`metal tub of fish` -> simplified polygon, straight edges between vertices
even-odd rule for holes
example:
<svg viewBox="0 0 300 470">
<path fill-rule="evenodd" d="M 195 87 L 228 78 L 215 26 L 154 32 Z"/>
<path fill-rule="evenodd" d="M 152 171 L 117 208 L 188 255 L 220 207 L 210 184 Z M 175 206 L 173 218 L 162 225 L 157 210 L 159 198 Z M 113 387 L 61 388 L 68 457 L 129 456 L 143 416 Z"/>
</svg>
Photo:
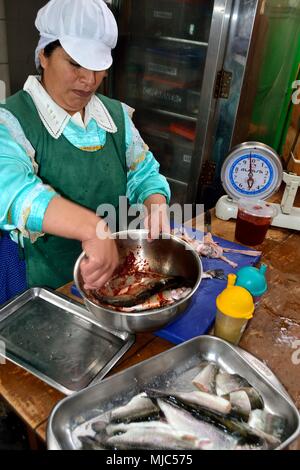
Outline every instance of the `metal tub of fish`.
<svg viewBox="0 0 300 470">
<path fill-rule="evenodd" d="M 258 360 L 244 351 L 218 338 L 210 336 L 201 336 L 182 344 L 113 376 L 63 400 L 54 408 L 48 421 L 47 438 L 48 449 L 98 449 L 137 449 L 198 450 L 223 449 L 235 450 L 244 449 L 283 449 L 296 439 L 300 432 L 299 414 L 291 399 L 271 371 Z"/>
<path fill-rule="evenodd" d="M 120 331 L 125 331 L 133 333 L 157 330 L 171 322 L 187 309 L 195 292 L 200 284 L 203 270 L 201 261 L 197 253 L 184 241 L 173 235 L 167 235 L 168 238 L 161 238 L 154 240 L 150 243 L 147 239 L 148 231 L 144 230 L 133 230 L 115 233 L 116 241 L 119 250 L 121 271 L 108 283 L 104 286 L 105 292 L 85 291 L 80 271 L 80 264 L 85 255 L 84 252 L 77 260 L 74 270 L 74 279 L 87 307 L 101 325 Z M 155 292 L 160 283 L 164 291 L 157 292 L 150 296 L 146 297 L 147 291 Z M 128 271 L 128 265 L 131 270 L 129 275 L 124 273 L 124 265 Z M 127 294 L 120 295 L 127 288 Z M 140 284 L 141 288 L 136 287 Z"/>
</svg>

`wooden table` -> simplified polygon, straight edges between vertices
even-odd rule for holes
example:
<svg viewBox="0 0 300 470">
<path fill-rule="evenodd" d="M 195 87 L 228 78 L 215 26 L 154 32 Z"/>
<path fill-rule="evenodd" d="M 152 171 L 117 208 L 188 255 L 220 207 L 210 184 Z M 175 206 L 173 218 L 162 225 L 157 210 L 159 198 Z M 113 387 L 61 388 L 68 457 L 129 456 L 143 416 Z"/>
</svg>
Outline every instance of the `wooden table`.
<svg viewBox="0 0 300 470">
<path fill-rule="evenodd" d="M 293 353 L 295 358 L 296 352 L 293 348 L 296 340 L 300 340 L 300 232 L 293 232 L 288 230 L 272 228 L 268 231 L 266 239 L 261 247 L 263 251 L 263 260 L 268 266 L 268 272 L 269 289 L 262 300 L 242 339 L 241 346 L 265 362 L 275 373 L 289 392 L 300 410 L 300 364 L 293 363 Z M 28 427 L 32 447 L 37 449 L 39 441 L 45 442 L 47 421 L 52 409 L 64 396 L 59 392 L 19 367 L 8 362 L 4 365 L 0 365 L 0 394 L 17 414 L 21 417 Z M 174 346 L 169 342 L 149 333 L 137 335 L 135 344 L 112 370 L 111 374 L 120 371 L 166 350 Z M 225 222 L 212 217 L 212 234 L 230 240 L 234 240 L 235 221 Z M 62 287 L 59 291 L 72 297 L 69 285 Z M 294 449 L 300 449 L 300 440 L 290 447 Z"/>
</svg>

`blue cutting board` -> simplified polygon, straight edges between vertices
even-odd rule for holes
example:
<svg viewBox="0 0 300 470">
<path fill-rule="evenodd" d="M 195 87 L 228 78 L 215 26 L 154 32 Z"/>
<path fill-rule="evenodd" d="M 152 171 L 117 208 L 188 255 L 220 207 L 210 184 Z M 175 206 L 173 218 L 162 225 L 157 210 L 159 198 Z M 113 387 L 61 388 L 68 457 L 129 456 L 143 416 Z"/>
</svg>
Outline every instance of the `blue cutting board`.
<svg viewBox="0 0 300 470">
<path fill-rule="evenodd" d="M 214 323 L 216 311 L 216 298 L 221 291 L 226 287 L 227 281 L 214 279 L 203 279 L 199 287 L 194 295 L 191 303 L 186 311 L 175 321 L 170 324 L 166 327 L 154 333 L 155 335 L 163 338 L 173 343 L 178 344 L 200 335 L 206 334 L 210 329 Z M 201 258 L 204 271 L 220 268 L 224 270 L 225 275 L 231 273 L 235 273 L 242 267 L 256 264 L 260 258 L 259 256 L 254 257 L 233 253 L 224 254 L 231 260 L 239 264 L 235 270 L 227 263 L 218 259 Z M 230 248 L 242 249 L 243 246 L 218 237 L 213 236 L 214 240 L 219 243 L 221 247 Z M 191 234 L 199 240 L 203 240 L 203 232 L 195 231 L 186 228 L 186 231 Z M 81 296 L 74 284 L 70 290 L 74 295 Z M 246 246 L 245 249 L 250 250 Z"/>
<path fill-rule="evenodd" d="M 228 281 L 213 279 L 202 279 L 201 283 L 194 295 L 191 303 L 186 311 L 175 321 L 170 324 L 166 327 L 154 333 L 154 334 L 167 340 L 173 343 L 178 344 L 200 335 L 206 334 L 210 329 L 214 323 L 216 311 L 216 298 L 221 291 L 226 287 Z M 204 271 L 220 268 L 224 270 L 225 275 L 231 273 L 235 273 L 242 267 L 256 264 L 259 260 L 260 256 L 253 257 L 234 253 L 226 253 L 225 255 L 232 261 L 238 263 L 238 267 L 234 269 L 227 263 L 218 259 L 201 258 Z M 243 249 L 243 246 L 215 236 L 213 236 L 214 241 L 218 242 L 223 248 L 230 248 Z M 187 232 L 191 234 L 199 240 L 203 240 L 203 232 L 186 229 Z M 246 246 L 245 249 L 250 250 Z"/>
</svg>

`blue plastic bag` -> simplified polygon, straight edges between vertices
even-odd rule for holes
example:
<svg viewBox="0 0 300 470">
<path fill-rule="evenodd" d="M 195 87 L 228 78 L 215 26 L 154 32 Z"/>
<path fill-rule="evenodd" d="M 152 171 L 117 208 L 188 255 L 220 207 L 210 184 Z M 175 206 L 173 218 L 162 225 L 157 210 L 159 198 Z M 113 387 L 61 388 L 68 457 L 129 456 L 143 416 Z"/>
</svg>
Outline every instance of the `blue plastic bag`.
<svg viewBox="0 0 300 470">
<path fill-rule="evenodd" d="M 26 272 L 26 264 L 24 259 L 20 256 L 20 252 L 18 244 L 11 240 L 8 232 L 1 231 L 0 234 L 0 305 L 9 300 L 16 295 L 21 293 L 27 289 Z"/>
</svg>

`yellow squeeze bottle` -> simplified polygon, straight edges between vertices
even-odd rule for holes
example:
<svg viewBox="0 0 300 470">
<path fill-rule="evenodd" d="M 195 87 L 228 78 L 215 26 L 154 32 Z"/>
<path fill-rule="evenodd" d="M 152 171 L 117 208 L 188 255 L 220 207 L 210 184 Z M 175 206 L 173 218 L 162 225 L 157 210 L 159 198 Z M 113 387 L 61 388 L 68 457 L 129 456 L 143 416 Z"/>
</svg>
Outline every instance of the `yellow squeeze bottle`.
<svg viewBox="0 0 300 470">
<path fill-rule="evenodd" d="M 235 274 L 229 274 L 227 286 L 218 296 L 216 300 L 217 311 L 214 331 L 214 335 L 219 337 L 234 344 L 238 344 L 249 320 L 253 317 L 254 308 L 254 302 L 250 293 L 244 288 L 239 286 L 235 286 L 236 276 Z"/>
</svg>

